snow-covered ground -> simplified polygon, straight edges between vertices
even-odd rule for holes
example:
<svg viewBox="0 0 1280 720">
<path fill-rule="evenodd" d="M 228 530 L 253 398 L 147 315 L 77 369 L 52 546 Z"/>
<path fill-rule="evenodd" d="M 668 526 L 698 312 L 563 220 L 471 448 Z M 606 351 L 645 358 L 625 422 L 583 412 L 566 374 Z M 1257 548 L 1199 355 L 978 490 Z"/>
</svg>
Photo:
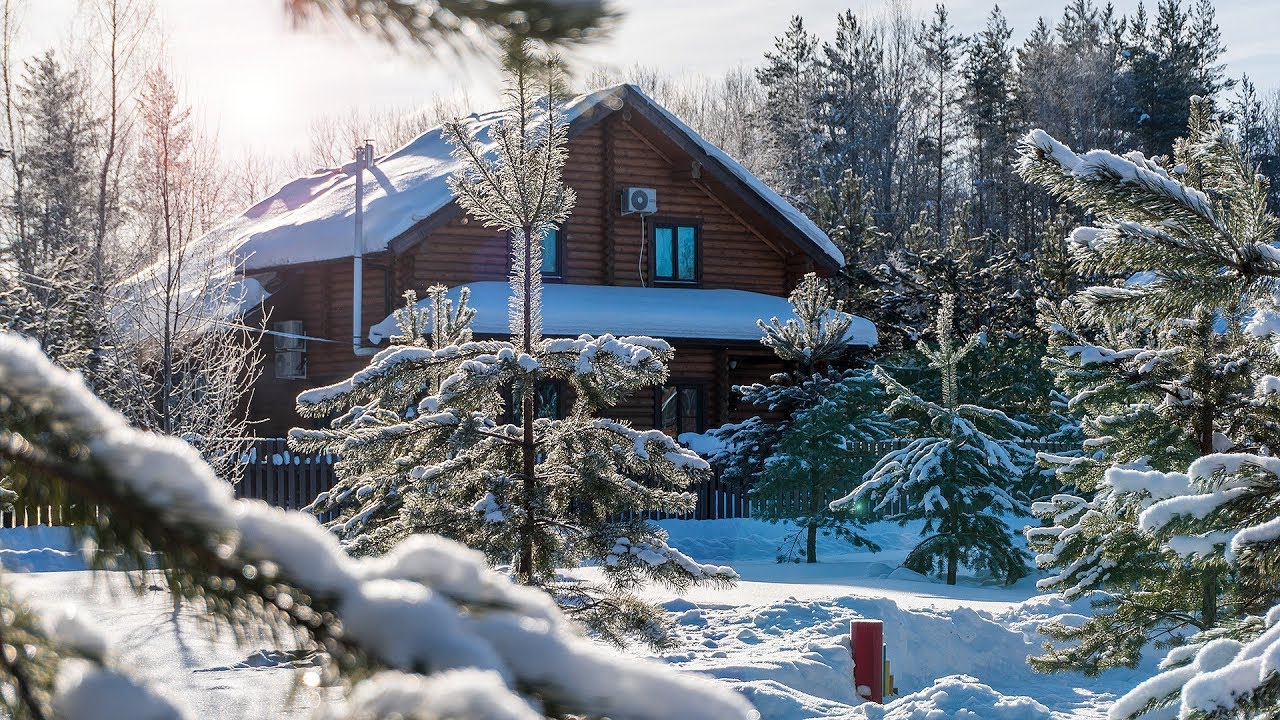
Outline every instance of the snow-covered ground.
<svg viewBox="0 0 1280 720">
<path fill-rule="evenodd" d="M 744 578 L 733 589 L 695 588 L 680 595 L 657 587 L 645 592 L 672 612 L 682 637 L 681 645 L 660 655 L 673 666 L 718 677 L 749 697 L 766 719 L 849 718 L 857 720 L 1036 720 L 1103 717 L 1113 699 L 1154 672 L 1154 657 L 1136 671 L 1113 671 L 1094 679 L 1072 674 L 1042 675 L 1030 671 L 1024 659 L 1040 647 L 1034 628 L 1043 618 L 1088 611 L 1036 593 L 1032 578 L 1010 588 L 987 585 L 971 578 L 952 588 L 896 567 L 917 539 L 917 528 L 883 524 L 873 529 L 883 552 L 871 555 L 827 538 L 820 539 L 818 566 L 777 564 L 773 559 L 786 527 L 751 520 L 665 521 L 673 545 L 702 561 L 732 564 Z M 0 559 L 12 583 L 43 611 L 74 601 L 105 631 L 125 667 L 149 680 L 167 696 L 185 701 L 201 718 L 305 718 L 329 691 L 295 687 L 296 668 L 308 664 L 261 640 L 239 647 L 225 638 L 212 638 L 193 609 L 175 610 L 154 576 L 155 590 L 140 598 L 126 590 L 118 574 L 98 576 L 85 572 L 63 529 L 0 530 Z M 901 696 L 884 707 L 860 704 L 853 692 L 847 634 L 851 618 L 883 619 L 890 661 Z"/>
</svg>

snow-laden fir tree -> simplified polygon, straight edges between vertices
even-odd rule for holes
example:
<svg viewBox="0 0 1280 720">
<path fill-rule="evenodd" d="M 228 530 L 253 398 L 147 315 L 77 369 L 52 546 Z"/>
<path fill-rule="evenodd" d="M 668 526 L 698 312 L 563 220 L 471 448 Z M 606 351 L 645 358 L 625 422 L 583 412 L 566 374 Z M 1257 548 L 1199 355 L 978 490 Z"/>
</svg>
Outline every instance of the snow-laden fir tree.
<svg viewBox="0 0 1280 720">
<path fill-rule="evenodd" d="M 1196 457 L 1235 445 L 1248 419 L 1257 415 L 1251 371 L 1268 361 L 1269 349 L 1230 334 L 1215 333 L 1213 318 L 1202 313 L 1195 322 L 1174 322 L 1146 332 L 1093 333 L 1070 303 L 1058 307 L 1044 306 L 1051 348 L 1045 363 L 1054 370 L 1059 389 L 1069 397 L 1068 408 L 1081 418 L 1082 452 L 1061 455 L 1041 453 L 1041 462 L 1055 470 L 1066 489 L 1032 508 L 1045 525 L 1027 529 L 1028 542 L 1037 553 L 1037 564 L 1051 573 L 1037 585 L 1069 599 L 1093 597 L 1093 614 L 1083 623 L 1048 622 L 1039 628 L 1049 638 L 1043 655 L 1031 659 L 1032 666 L 1042 671 L 1073 670 L 1094 674 L 1114 666 L 1135 666 L 1149 642 L 1159 647 L 1180 643 L 1185 636 L 1214 627 L 1220 615 L 1225 576 L 1221 562 L 1212 556 L 1183 556 L 1169 550 L 1156 535 L 1139 527 L 1139 514 L 1152 503 L 1184 490 L 1155 483 L 1160 473 L 1184 468 Z"/>
<path fill-rule="evenodd" d="M 292 432 L 291 445 L 299 452 L 336 452 L 336 485 L 318 496 L 306 510 L 330 519 L 324 525 L 342 539 L 346 550 L 353 555 L 382 554 L 394 544 L 414 534 L 434 533 L 457 538 L 466 537 L 457 530 L 473 524 L 473 509 L 449 487 L 410 474 L 412 465 L 445 461 L 449 455 L 448 447 L 420 448 L 415 434 L 395 432 L 416 415 L 419 403 L 439 390 L 441 380 L 456 371 L 466 356 L 459 352 L 453 361 L 424 365 L 404 364 L 365 383 L 354 383 L 343 402 L 356 403 L 322 430 Z M 468 305 L 469 289 L 461 288 L 456 303 L 446 296 L 447 288 L 439 285 L 428 288 L 426 302 L 419 308 L 415 292 L 405 292 L 406 305 L 394 313 L 401 333 L 391 338 L 392 350 L 419 348 L 434 352 L 472 343 L 470 324 L 476 311 Z M 501 407 L 496 399 L 487 412 L 497 413 Z"/>
<path fill-rule="evenodd" d="M 836 536 L 855 545 L 875 546 L 856 532 L 861 522 L 854 508 L 831 509 L 828 504 L 850 474 L 860 474 L 870 463 L 864 444 L 889 438 L 894 428 L 881 411 L 883 394 L 879 384 L 864 371 L 839 372 L 830 365 L 847 351 L 852 320 L 825 281 L 809 273 L 801 281 L 788 297 L 795 318 L 759 320 L 763 344 L 790 368 L 772 377 L 770 383 L 734 387 L 746 403 L 766 408 L 777 420 L 755 416 L 744 422 L 725 426 L 710 433 L 724 444 L 714 458 L 724 480 L 750 486 L 754 516 L 771 522 L 793 521 L 798 531 L 785 539 L 779 549 L 779 561 L 800 560 L 802 539 L 804 560 L 810 563 L 817 562 L 816 544 L 819 533 Z"/>
<path fill-rule="evenodd" d="M 1166 548 L 1182 556 L 1220 556 L 1237 578 L 1232 614 L 1213 627 L 1192 637 L 1187 644 L 1170 652 L 1161 664 L 1162 671 L 1121 698 L 1110 711 L 1114 720 L 1149 720 L 1174 716 L 1191 720 L 1233 720 L 1237 718 L 1271 718 L 1280 714 L 1280 669 L 1273 660 L 1280 651 L 1280 503 L 1280 464 L 1275 456 L 1246 453 L 1222 453 L 1203 457 L 1192 463 L 1186 472 L 1162 473 L 1159 482 L 1180 492 L 1148 507 L 1139 518 L 1139 526 L 1158 535 Z M 1270 404 L 1277 404 L 1273 387 L 1265 390 Z"/>
<path fill-rule="evenodd" d="M 696 717 L 702 720 L 759 717 L 733 690 L 609 652 L 585 639 L 545 595 L 489 571 L 481 554 L 436 536 L 416 536 L 396 546 L 382 557 L 355 561 L 311 516 L 233 497 L 233 492 L 184 441 L 137 430 L 87 390 L 80 376 L 52 365 L 33 341 L 0 332 L 0 463 L 31 503 L 60 503 L 70 524 L 93 542 L 86 546 L 97 568 L 157 566 L 161 573 L 109 573 L 142 593 L 161 581 L 178 602 L 210 617 L 212 631 L 244 642 L 313 654 L 320 664 L 301 677 L 305 685 L 343 688 L 344 697 L 325 710 L 325 718 L 438 717 L 481 719 Z M 19 720 L 99 720 L 105 717 L 174 720 L 195 717 L 112 666 L 111 648 L 89 623 L 72 617 L 38 616 L 0 584 L 0 645 L 20 650 L 0 653 L 0 712 Z"/>
<path fill-rule="evenodd" d="M 1173 161 L 1155 161 L 1134 153 L 1121 157 L 1098 149 L 1080 156 L 1038 130 L 1023 141 L 1020 171 L 1061 198 L 1074 201 L 1092 214 L 1099 226 L 1076 229 L 1069 247 L 1075 267 L 1087 276 L 1130 278 L 1121 286 L 1093 286 L 1077 294 L 1071 305 L 1048 318 L 1056 340 L 1059 383 L 1084 415 L 1085 456 L 1060 459 L 1073 489 L 1036 509 L 1048 526 L 1029 531 L 1042 565 L 1058 571 L 1041 585 L 1073 596 L 1100 591 L 1094 617 L 1076 628 L 1053 622 L 1042 628 L 1054 641 L 1035 663 L 1042 669 L 1082 669 L 1089 672 L 1136 663 L 1146 641 L 1179 644 L 1194 633 L 1211 633 L 1240 614 L 1238 575 L 1225 566 L 1225 537 L 1202 531 L 1199 543 L 1172 542 L 1140 519 L 1152 504 L 1188 493 L 1187 482 L 1167 479 L 1197 458 L 1225 451 L 1269 452 L 1275 432 L 1275 409 L 1256 389 L 1277 363 L 1274 353 L 1241 328 L 1260 303 L 1271 304 L 1280 271 L 1272 245 L 1279 225 L 1265 211 L 1266 187 L 1210 115 L 1208 104 L 1194 97 L 1189 137 L 1178 143 Z"/>
<path fill-rule="evenodd" d="M 1210 334 L 1221 347 L 1203 371 L 1225 388 L 1216 393 L 1183 385 L 1168 393 L 1200 418 L 1198 429 L 1184 435 L 1199 458 L 1169 470 L 1130 478 L 1155 500 L 1140 509 L 1134 524 L 1168 557 L 1203 568 L 1199 631 L 1165 657 L 1162 673 L 1134 689 L 1111 709 L 1111 718 L 1216 718 L 1269 717 L 1280 714 L 1280 674 L 1270 660 L 1277 648 L 1280 590 L 1276 582 L 1276 528 L 1280 523 L 1280 489 L 1274 455 L 1277 444 L 1276 351 L 1259 340 L 1275 341 L 1275 293 L 1280 276 L 1273 244 L 1280 230 L 1280 220 L 1266 212 L 1268 185 L 1210 114 L 1207 103 L 1193 98 L 1189 136 L 1176 144 L 1172 167 L 1134 155 L 1121 159 L 1095 152 L 1080 157 L 1042 137 L 1029 137 L 1023 149 L 1028 169 L 1072 168 L 1058 187 L 1092 204 L 1102 228 L 1077 231 L 1081 259 L 1116 273 L 1145 271 L 1155 279 L 1137 288 L 1091 288 L 1086 299 L 1095 315 L 1113 319 L 1122 313 L 1167 320 L 1174 313 L 1212 318 Z M 1111 483 L 1127 481 L 1122 468 L 1107 469 Z M 1177 564 L 1147 565 L 1149 573 L 1158 576 Z M 1165 577 L 1169 585 L 1186 578 Z"/>
<path fill-rule="evenodd" d="M 880 365 L 873 371 L 893 398 L 887 414 L 910 422 L 911 442 L 881 458 L 852 492 L 830 504 L 835 509 L 865 502 L 873 510 L 901 523 L 923 519 L 922 540 L 906 557 L 904 566 L 916 572 L 944 576 L 948 584 L 955 584 L 961 564 L 1010 584 L 1027 574 L 1025 552 L 1016 546 L 1004 516 L 1024 516 L 1028 510 L 1011 492 L 1021 481 L 1030 459 L 1018 440 L 1035 429 L 996 410 L 961 402 L 957 367 L 960 360 L 980 347 L 977 335 L 962 343 L 952 336 L 953 295 L 942 296 L 936 324 L 937 348 L 921 342 L 920 350 L 941 377 L 941 399 L 927 400 L 895 379 Z"/>
<path fill-rule="evenodd" d="M 368 367 L 342 383 L 299 395 L 299 412 L 313 418 L 366 405 L 371 392 L 420 393 L 421 378 L 449 372 L 401 421 L 344 429 L 366 447 L 367 458 L 384 451 L 400 480 L 422 489 L 419 499 L 405 498 L 397 521 L 409 526 L 432 518 L 431 506 L 451 503 L 465 511 L 448 532 L 501 565 L 510 565 L 517 581 L 544 589 L 572 616 L 603 637 L 618 642 L 632 636 L 657 645 L 668 640 L 663 611 L 629 593 L 642 582 L 657 581 L 679 588 L 701 582 L 724 583 L 736 577 L 729 568 L 702 565 L 667 545 L 665 532 L 644 518 L 651 510 L 679 515 L 692 511 L 693 498 L 685 488 L 708 473 L 708 464 L 659 430 L 642 431 L 596 415 L 644 388 L 662 383 L 673 350 L 666 342 L 648 337 L 581 336 L 573 339 L 545 339 L 541 333 L 541 236 L 567 219 L 575 196 L 560 180 L 566 154 L 567 124 L 561 108 L 561 70 L 558 61 L 535 60 L 526 45 L 516 45 L 507 62 L 507 114 L 478 139 L 466 120 L 446 124 L 444 131 L 463 167 L 450 180 L 458 204 L 484 225 L 507 232 L 512 242 L 510 341 L 469 341 L 433 348 L 428 344 L 400 345 L 378 353 Z M 574 400 L 566 418 L 540 417 L 534 400 L 539 386 L 561 382 Z M 347 439 L 295 428 L 290 437 L 309 449 L 317 442 L 339 453 Z M 345 492 L 386 495 L 375 472 L 351 481 Z M 588 563 L 601 567 L 601 581 L 574 579 L 559 571 Z"/>
</svg>

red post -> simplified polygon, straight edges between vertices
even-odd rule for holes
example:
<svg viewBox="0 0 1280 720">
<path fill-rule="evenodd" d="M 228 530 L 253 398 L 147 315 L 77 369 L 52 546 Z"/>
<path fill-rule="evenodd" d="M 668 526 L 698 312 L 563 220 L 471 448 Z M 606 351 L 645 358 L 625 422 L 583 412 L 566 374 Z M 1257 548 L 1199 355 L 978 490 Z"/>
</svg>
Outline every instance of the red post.
<svg viewBox="0 0 1280 720">
<path fill-rule="evenodd" d="M 860 619 L 851 621 L 850 628 L 851 649 L 854 665 L 854 682 L 856 691 L 863 699 L 882 704 L 884 700 L 884 667 L 885 649 L 883 639 L 883 623 L 879 620 Z"/>
</svg>

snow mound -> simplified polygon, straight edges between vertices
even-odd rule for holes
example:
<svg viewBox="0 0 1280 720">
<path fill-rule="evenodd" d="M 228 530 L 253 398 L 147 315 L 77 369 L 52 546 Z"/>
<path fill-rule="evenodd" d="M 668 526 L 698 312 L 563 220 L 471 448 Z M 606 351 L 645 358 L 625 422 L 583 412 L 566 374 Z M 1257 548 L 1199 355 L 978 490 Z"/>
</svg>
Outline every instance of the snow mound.
<svg viewBox="0 0 1280 720">
<path fill-rule="evenodd" d="M 1004 720 L 1053 720 L 1054 716 L 1047 707 L 1031 698 L 1023 696 L 1006 696 L 968 675 L 955 675 L 937 679 L 931 687 L 895 700 L 884 706 L 867 703 L 858 707 L 852 717 L 858 720 Z"/>
<path fill-rule="evenodd" d="M 0 529 L 0 567 L 9 572 L 48 572 L 82 570 L 87 569 L 87 563 L 69 527 L 37 526 Z"/>
<path fill-rule="evenodd" d="M 669 534 L 669 543 L 694 557 L 721 563 L 775 562 L 779 546 L 799 530 L 792 522 L 772 523 L 746 517 L 708 521 L 666 520 L 657 522 Z M 914 523 L 904 526 L 888 522 L 872 524 L 861 533 L 871 538 L 885 551 L 909 551 L 919 540 L 920 524 Z M 896 556 L 890 561 L 890 554 L 869 554 L 836 537 L 818 534 L 818 554 L 821 561 L 856 558 L 876 562 L 893 562 L 883 568 L 886 575 L 897 563 Z"/>
</svg>

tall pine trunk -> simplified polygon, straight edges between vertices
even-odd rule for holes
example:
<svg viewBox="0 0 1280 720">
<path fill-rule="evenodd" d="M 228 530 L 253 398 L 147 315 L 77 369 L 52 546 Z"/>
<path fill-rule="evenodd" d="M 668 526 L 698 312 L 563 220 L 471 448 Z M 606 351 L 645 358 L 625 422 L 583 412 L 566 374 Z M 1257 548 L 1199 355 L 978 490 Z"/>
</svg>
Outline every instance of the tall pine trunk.
<svg viewBox="0 0 1280 720">
<path fill-rule="evenodd" d="M 532 383 L 525 381 L 522 391 L 522 435 L 521 444 L 523 481 L 522 486 L 525 515 L 522 524 L 519 550 L 520 554 L 517 572 L 520 582 L 531 585 L 534 581 L 534 554 L 533 539 L 536 523 L 534 516 L 534 505 L 537 488 L 535 479 L 536 467 L 536 445 L 534 434 L 535 389 Z M 522 276 L 523 292 L 523 330 L 522 351 L 528 355 L 533 355 L 532 330 L 533 309 L 531 297 L 533 282 L 531 273 L 535 270 L 532 266 L 531 259 L 532 242 L 531 238 L 533 227 L 527 224 L 523 228 L 525 246 L 523 256 Z"/>
<path fill-rule="evenodd" d="M 806 562 L 812 564 L 817 562 L 816 555 L 816 551 L 817 525 L 811 524 L 807 527 L 806 550 Z"/>
<path fill-rule="evenodd" d="M 948 585 L 956 585 L 957 581 L 959 550 L 958 540 L 959 524 L 958 512 L 952 503 L 948 518 L 949 530 L 948 534 L 952 536 L 952 541 L 947 550 L 947 570 L 946 581 Z"/>
</svg>

